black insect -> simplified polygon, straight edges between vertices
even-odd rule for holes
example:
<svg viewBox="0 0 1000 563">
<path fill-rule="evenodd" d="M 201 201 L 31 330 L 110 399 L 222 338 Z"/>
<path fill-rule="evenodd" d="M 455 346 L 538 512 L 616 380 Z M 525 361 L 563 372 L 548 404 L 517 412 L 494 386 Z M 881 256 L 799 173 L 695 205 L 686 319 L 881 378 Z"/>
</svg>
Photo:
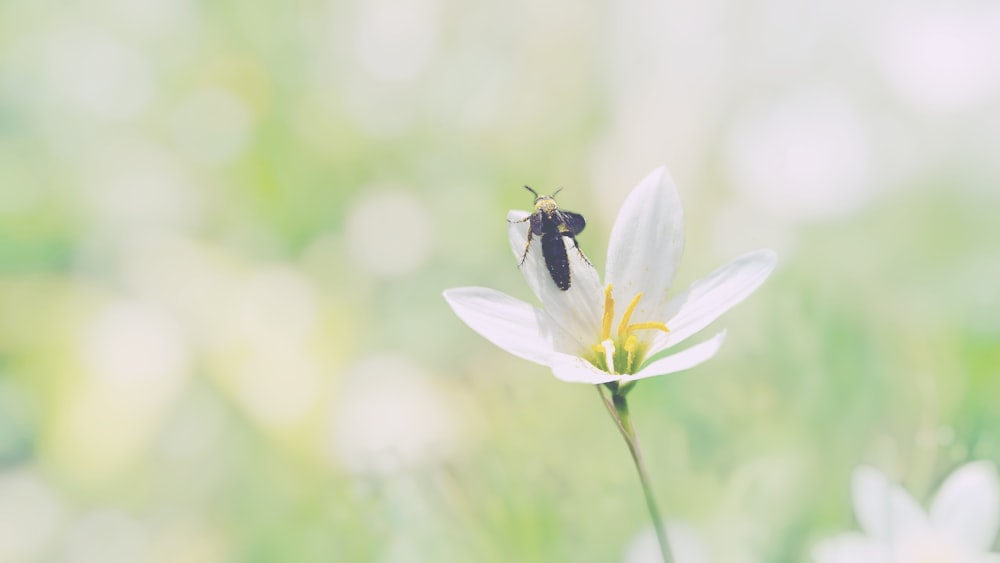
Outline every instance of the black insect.
<svg viewBox="0 0 1000 563">
<path fill-rule="evenodd" d="M 557 287 L 564 292 L 570 288 L 571 282 L 569 262 L 564 237 L 573 241 L 575 247 L 585 261 L 588 261 L 583 254 L 575 237 L 584 229 L 586 222 L 582 215 L 559 209 L 554 198 L 561 188 L 551 195 L 540 195 L 528 186 L 523 186 L 535 195 L 534 212 L 517 223 L 530 221 L 525 250 L 518 265 L 522 265 L 527 257 L 533 236 L 540 236 L 543 256 L 548 270 Z"/>
</svg>

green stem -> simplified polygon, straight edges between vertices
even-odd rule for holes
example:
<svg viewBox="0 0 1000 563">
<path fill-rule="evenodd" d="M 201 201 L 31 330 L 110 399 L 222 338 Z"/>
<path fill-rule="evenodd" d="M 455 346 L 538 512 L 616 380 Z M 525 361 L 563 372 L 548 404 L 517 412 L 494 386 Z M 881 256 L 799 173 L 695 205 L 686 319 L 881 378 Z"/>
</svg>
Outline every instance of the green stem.
<svg viewBox="0 0 1000 563">
<path fill-rule="evenodd" d="M 656 534 L 664 563 L 674 563 L 665 529 L 660 513 L 655 500 L 634 425 L 631 420 L 625 395 L 619 393 L 613 388 L 611 398 L 606 397 L 602 384 L 596 386 L 604 404 L 626 442 L 638 473 L 647 506 Z"/>
</svg>

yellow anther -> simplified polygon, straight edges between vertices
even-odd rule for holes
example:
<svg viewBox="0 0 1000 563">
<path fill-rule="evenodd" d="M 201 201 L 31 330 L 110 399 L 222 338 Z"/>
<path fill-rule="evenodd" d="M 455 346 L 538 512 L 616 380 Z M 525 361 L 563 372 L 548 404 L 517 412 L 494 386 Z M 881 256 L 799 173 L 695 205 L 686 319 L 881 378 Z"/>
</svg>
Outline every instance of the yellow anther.
<svg viewBox="0 0 1000 563">
<path fill-rule="evenodd" d="M 601 337 L 602 341 L 609 339 L 614 315 L 614 301 L 612 295 L 612 285 L 608 284 L 605 289 L 605 293 L 604 308 L 602 320 Z"/>
<path fill-rule="evenodd" d="M 638 338 L 634 334 L 630 334 L 627 338 L 623 346 L 625 350 L 631 353 L 637 349 L 638 345 Z"/>
<path fill-rule="evenodd" d="M 639 292 L 630 303 L 624 313 L 618 328 L 618 333 L 619 337 L 623 337 L 628 332 L 629 322 L 632 315 L 637 306 L 639 301 L 644 293 Z"/>
<path fill-rule="evenodd" d="M 656 330 L 661 330 L 664 332 L 670 332 L 669 328 L 665 324 L 661 322 L 645 322 L 633 324 L 627 327 L 627 331 L 631 333 L 638 330 L 645 330 L 649 329 Z"/>
</svg>

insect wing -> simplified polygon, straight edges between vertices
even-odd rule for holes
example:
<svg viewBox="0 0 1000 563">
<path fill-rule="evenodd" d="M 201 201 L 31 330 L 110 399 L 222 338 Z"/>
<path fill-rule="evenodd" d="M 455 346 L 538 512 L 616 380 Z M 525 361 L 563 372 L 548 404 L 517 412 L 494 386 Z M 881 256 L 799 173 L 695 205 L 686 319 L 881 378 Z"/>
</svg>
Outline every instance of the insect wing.
<svg viewBox="0 0 1000 563">
<path fill-rule="evenodd" d="M 576 213 L 559 210 L 559 218 L 569 231 L 574 235 L 578 234 L 584 230 L 586 223 L 585 218 L 581 215 Z"/>
<path fill-rule="evenodd" d="M 534 212 L 530 217 L 530 232 L 537 236 L 541 236 L 543 233 L 543 215 L 539 212 Z"/>
</svg>

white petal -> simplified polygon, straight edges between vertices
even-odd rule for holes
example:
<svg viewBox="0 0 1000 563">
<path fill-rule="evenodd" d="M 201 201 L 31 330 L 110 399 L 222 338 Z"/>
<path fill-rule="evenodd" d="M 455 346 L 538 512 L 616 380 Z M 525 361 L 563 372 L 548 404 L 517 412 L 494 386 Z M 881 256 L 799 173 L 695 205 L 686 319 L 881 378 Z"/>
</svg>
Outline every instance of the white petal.
<svg viewBox="0 0 1000 563">
<path fill-rule="evenodd" d="M 963 546 L 976 551 L 986 551 L 992 546 L 1000 521 L 1000 485 L 996 469 L 991 462 L 981 461 L 964 465 L 950 475 L 940 488 L 930 508 L 930 518 L 932 526 L 937 530 L 949 532 L 953 537 L 962 542 Z"/>
<path fill-rule="evenodd" d="M 680 352 L 652 361 L 634 375 L 622 378 L 623 382 L 635 380 L 678 372 L 692 368 L 714 357 L 724 340 L 726 332 L 722 331 L 711 339 L 693 346 Z"/>
<path fill-rule="evenodd" d="M 603 292 L 598 273 L 573 245 L 570 239 L 564 238 L 570 263 L 571 283 L 569 290 L 562 291 L 554 283 L 546 267 L 539 239 L 534 236 L 521 270 L 528 285 L 544 306 L 545 310 L 564 331 L 576 340 L 576 349 L 563 351 L 582 353 L 599 340 L 601 319 L 603 308 Z M 530 224 L 513 222 L 508 225 L 508 233 L 512 249 L 518 262 L 524 256 Z M 508 215 L 508 221 L 519 221 L 529 215 L 523 211 L 511 211 Z"/>
<path fill-rule="evenodd" d="M 442 294 L 458 317 L 476 332 L 497 346 L 518 357 L 543 365 L 549 365 L 548 358 L 553 352 L 553 341 L 551 321 L 546 319 L 544 312 L 523 302 L 492 289 L 475 287 L 449 289 Z"/>
<path fill-rule="evenodd" d="M 634 322 L 659 321 L 668 291 L 673 282 L 684 246 L 682 207 L 674 182 L 664 166 L 653 171 L 636 186 L 625 200 L 612 229 L 608 250 L 605 282 L 613 285 L 616 302 L 628 304 L 637 293 L 642 292 L 644 296 L 633 315 Z"/>
<path fill-rule="evenodd" d="M 511 210 L 507 214 L 508 230 L 508 235 L 512 251 L 528 285 L 537 298 L 541 301 L 541 284 L 547 280 L 540 274 L 545 268 L 539 269 L 538 263 L 544 264 L 538 241 L 533 241 L 530 249 L 527 245 L 527 237 L 530 226 L 530 222 L 526 220 L 530 215 L 527 211 Z M 525 261 L 521 263 L 522 257 Z"/>
<path fill-rule="evenodd" d="M 852 533 L 840 535 L 817 544 L 812 551 L 812 558 L 815 563 L 883 563 L 892 561 L 888 544 L 872 539 L 860 534 Z"/>
<path fill-rule="evenodd" d="M 868 466 L 862 466 L 854 470 L 852 481 L 852 495 L 855 511 L 860 525 L 871 537 L 887 540 L 896 540 L 924 532 L 927 528 L 927 518 L 922 509 L 909 493 L 898 485 L 891 483 L 884 474 Z"/>
<path fill-rule="evenodd" d="M 763 283 L 773 270 L 777 261 L 777 255 L 771 249 L 761 249 L 741 256 L 716 270 L 706 277 L 694 283 L 688 289 L 671 300 L 667 312 L 667 325 L 670 329 L 670 333 L 661 333 L 651 345 L 651 354 L 680 342 L 699 331 L 747 297 Z"/>
<path fill-rule="evenodd" d="M 548 358 L 554 377 L 567 382 L 597 384 L 617 380 L 621 377 L 600 370 L 585 360 L 577 356 L 559 353 L 554 353 Z"/>
</svg>

